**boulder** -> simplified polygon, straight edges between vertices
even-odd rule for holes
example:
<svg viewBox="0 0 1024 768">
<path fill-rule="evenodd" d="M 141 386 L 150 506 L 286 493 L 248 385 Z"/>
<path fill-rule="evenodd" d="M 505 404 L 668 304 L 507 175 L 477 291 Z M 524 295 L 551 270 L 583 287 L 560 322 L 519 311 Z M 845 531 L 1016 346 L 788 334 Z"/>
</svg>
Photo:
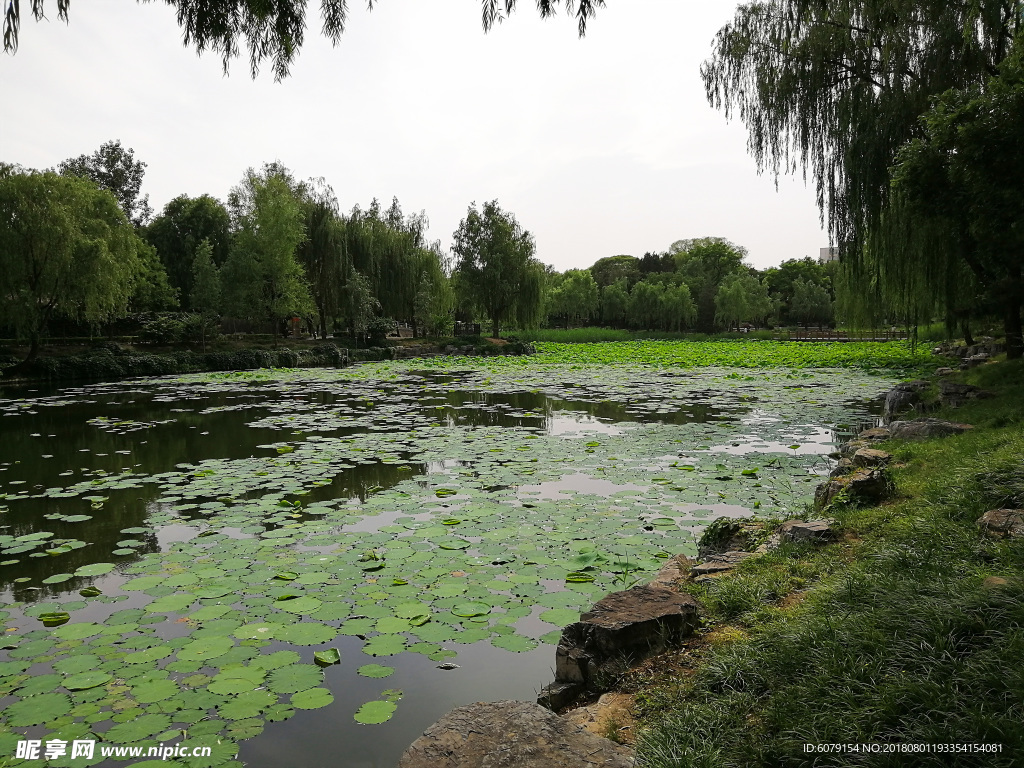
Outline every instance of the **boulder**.
<svg viewBox="0 0 1024 768">
<path fill-rule="evenodd" d="M 698 557 L 704 558 L 728 552 L 753 550 L 757 545 L 758 541 L 764 537 L 767 526 L 766 522 L 747 518 L 734 518 L 720 517 L 707 526 L 698 542 Z"/>
<path fill-rule="evenodd" d="M 892 489 L 892 484 L 882 469 L 860 468 L 849 474 L 828 481 L 818 486 L 815 493 L 815 507 L 821 510 L 841 494 L 854 503 L 877 503 L 888 497 Z"/>
<path fill-rule="evenodd" d="M 635 697 L 624 693 L 612 692 L 602 695 L 596 703 L 576 708 L 563 714 L 563 718 L 595 735 L 609 738 L 611 733 L 615 733 L 619 742 L 632 742 L 635 735 L 633 731 Z"/>
<path fill-rule="evenodd" d="M 986 512 L 978 519 L 977 523 L 984 534 L 997 538 L 1017 538 L 1024 537 L 1024 510 L 1016 509 L 994 509 Z"/>
<path fill-rule="evenodd" d="M 690 595 L 661 587 L 637 586 L 627 590 L 613 593 L 601 599 L 575 623 L 564 628 L 556 652 L 555 677 L 557 682 L 581 683 L 591 688 L 600 688 L 603 684 L 602 673 L 627 660 L 638 660 L 663 651 L 695 630 L 699 622 L 697 601 Z"/>
<path fill-rule="evenodd" d="M 990 359 L 990 354 L 982 352 L 977 354 L 971 355 L 963 359 L 960 366 L 960 370 L 965 370 L 979 366 L 985 363 Z"/>
<path fill-rule="evenodd" d="M 946 421 L 937 419 L 920 419 L 911 421 L 893 421 L 889 426 L 891 437 L 899 439 L 915 440 L 954 435 L 973 429 L 972 425 Z"/>
<path fill-rule="evenodd" d="M 923 379 L 898 384 L 886 394 L 883 412 L 883 419 L 888 422 L 895 414 L 915 409 L 920 403 L 922 398 L 922 392 L 928 387 L 929 383 Z"/>
<path fill-rule="evenodd" d="M 870 442 L 879 441 L 883 441 L 891 438 L 892 436 L 889 428 L 885 427 L 875 427 L 863 431 L 858 434 L 857 440 Z"/>
<path fill-rule="evenodd" d="M 685 580 L 693 564 L 691 560 L 684 555 L 679 554 L 667 561 L 657 573 L 648 586 L 675 589 L 681 582 Z"/>
<path fill-rule="evenodd" d="M 690 568 L 690 576 L 696 578 L 729 571 L 745 559 L 756 555 L 752 552 L 740 551 L 732 551 L 712 556 L 705 561 Z"/>
<path fill-rule="evenodd" d="M 967 400 L 992 397 L 994 394 L 976 386 L 949 380 L 942 380 L 939 384 L 939 393 L 941 404 L 951 407 L 958 407 Z"/>
<path fill-rule="evenodd" d="M 833 468 L 829 475 L 832 479 L 849 473 L 854 467 L 852 458 L 847 457 L 841 457 L 837 463 L 836 467 Z"/>
<path fill-rule="evenodd" d="M 632 768 L 634 761 L 632 750 L 588 732 L 579 725 L 533 703 L 517 701 L 478 702 L 454 709 L 426 730 L 404 753 L 398 764 L 398 768 L 570 768 Z"/>
<path fill-rule="evenodd" d="M 938 376 L 946 376 L 951 375 L 956 372 L 953 368 L 947 367 L 941 367 L 935 370 L 935 374 Z"/>
<path fill-rule="evenodd" d="M 859 448 L 853 455 L 851 461 L 851 465 L 858 468 L 871 467 L 884 467 L 891 461 L 892 455 L 887 452 L 870 448 Z"/>
<path fill-rule="evenodd" d="M 783 523 L 777 531 L 782 542 L 804 543 L 820 543 L 829 541 L 835 538 L 835 532 L 831 526 L 831 521 L 818 519 L 809 521 L 790 520 Z"/>
</svg>

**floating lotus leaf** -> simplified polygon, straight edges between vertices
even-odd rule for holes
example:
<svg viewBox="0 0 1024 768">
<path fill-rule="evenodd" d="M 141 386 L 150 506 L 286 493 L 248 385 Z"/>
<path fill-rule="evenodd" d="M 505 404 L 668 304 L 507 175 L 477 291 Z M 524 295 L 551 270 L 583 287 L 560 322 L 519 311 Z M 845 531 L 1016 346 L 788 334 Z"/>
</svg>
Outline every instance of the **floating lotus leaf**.
<svg viewBox="0 0 1024 768">
<path fill-rule="evenodd" d="M 319 665 L 324 666 L 329 666 L 341 663 L 340 652 L 335 648 L 314 652 L 314 662 Z"/>
<path fill-rule="evenodd" d="M 126 655 L 123 659 L 124 664 L 141 664 L 154 662 L 167 657 L 173 653 L 173 649 L 167 646 L 154 646 Z"/>
<path fill-rule="evenodd" d="M 74 575 L 69 573 L 60 573 L 48 577 L 42 580 L 42 583 L 47 584 L 59 584 L 74 578 Z"/>
<path fill-rule="evenodd" d="M 227 735 L 233 739 L 242 739 L 253 738 L 263 732 L 265 725 L 264 721 L 258 718 L 249 718 L 242 720 L 234 721 L 227 726 Z"/>
<path fill-rule="evenodd" d="M 302 622 L 286 626 L 277 632 L 277 639 L 297 645 L 318 645 L 329 642 L 337 636 L 338 630 L 331 626 L 319 623 Z"/>
<path fill-rule="evenodd" d="M 53 635 L 64 640 L 78 640 L 94 636 L 101 633 L 102 627 L 92 622 L 83 622 L 85 623 L 65 624 L 53 630 Z"/>
<path fill-rule="evenodd" d="M 281 628 L 281 625 L 270 623 L 254 623 L 242 625 L 232 632 L 235 637 L 241 639 L 262 639 L 267 640 L 271 639 L 275 636 L 275 632 Z"/>
<path fill-rule="evenodd" d="M 579 620 L 580 615 L 579 611 L 567 608 L 555 608 L 542 612 L 539 617 L 543 621 L 559 626 L 565 626 Z"/>
<path fill-rule="evenodd" d="M 166 700 L 176 695 L 179 691 L 177 684 L 170 680 L 154 680 L 132 688 L 132 696 L 141 703 L 148 704 Z"/>
<path fill-rule="evenodd" d="M 104 575 L 114 570 L 117 566 L 112 563 L 92 563 L 92 564 L 81 566 L 74 573 L 75 576 L 87 577 Z"/>
<path fill-rule="evenodd" d="M 405 619 L 393 617 L 384 617 L 377 620 L 374 626 L 377 632 L 384 634 L 394 634 L 408 631 L 412 626 L 411 622 Z"/>
<path fill-rule="evenodd" d="M 305 596 L 292 599 L 282 600 L 282 598 L 277 598 L 280 602 L 278 607 L 282 610 L 297 614 L 308 614 L 314 612 L 322 606 L 322 602 L 318 598 L 311 596 Z"/>
<path fill-rule="evenodd" d="M 315 687 L 321 684 L 323 680 L 323 673 L 318 667 L 305 664 L 295 664 L 272 671 L 267 680 L 267 689 L 279 694 L 292 693 Z"/>
<path fill-rule="evenodd" d="M 155 599 L 145 607 L 146 612 L 163 613 L 181 612 L 189 608 L 196 600 L 196 596 L 192 594 L 186 594 L 176 593 L 160 597 Z"/>
<path fill-rule="evenodd" d="M 575 583 L 583 583 L 592 582 L 595 580 L 595 576 L 582 572 L 571 572 L 566 575 L 565 580 L 566 582 Z"/>
<path fill-rule="evenodd" d="M 362 652 L 369 655 L 376 656 L 386 656 L 395 655 L 403 651 L 406 645 L 404 637 L 400 635 L 382 635 L 373 638 L 362 647 Z"/>
<path fill-rule="evenodd" d="M 19 700 L 6 706 L 4 714 L 8 725 L 19 727 L 31 726 L 52 721 L 68 713 L 72 707 L 71 699 L 65 694 L 57 693 L 44 693 Z"/>
<path fill-rule="evenodd" d="M 268 691 L 254 690 L 242 693 L 230 701 L 218 707 L 217 711 L 220 716 L 228 720 L 240 720 L 254 717 L 275 703 L 277 698 Z"/>
<path fill-rule="evenodd" d="M 172 722 L 171 718 L 167 714 L 152 713 L 140 715 L 129 721 L 114 726 L 104 734 L 104 739 L 115 744 L 128 744 L 148 738 L 168 729 Z"/>
<path fill-rule="evenodd" d="M 106 672 L 98 671 L 85 671 L 70 675 L 64 680 L 63 684 L 66 689 L 73 691 L 91 689 L 107 683 L 113 679 L 112 675 Z"/>
<path fill-rule="evenodd" d="M 261 668 L 268 671 L 299 662 L 302 657 L 296 651 L 285 650 L 255 657 L 251 662 L 251 666 Z"/>
<path fill-rule="evenodd" d="M 473 617 L 487 615 L 491 610 L 491 606 L 486 603 L 476 601 L 460 602 L 451 608 L 451 612 L 455 615 L 461 617 Z"/>
<path fill-rule="evenodd" d="M 205 661 L 222 656 L 232 649 L 234 644 L 230 638 L 219 636 L 197 639 L 192 641 L 177 651 L 177 658 L 182 661 Z"/>
<path fill-rule="evenodd" d="M 290 700 L 290 704 L 297 709 L 305 709 L 309 710 L 322 708 L 330 704 L 334 701 L 334 697 L 327 689 L 321 688 L 315 688 L 295 693 Z"/>
<path fill-rule="evenodd" d="M 395 671 L 393 667 L 376 664 L 367 664 L 358 668 L 357 673 L 358 675 L 369 678 L 385 678 L 391 676 Z"/>
<path fill-rule="evenodd" d="M 49 612 L 40 614 L 37 618 L 47 627 L 53 627 L 65 624 L 70 620 L 70 614 L 62 611 L 55 612 Z"/>
<path fill-rule="evenodd" d="M 358 722 L 364 724 L 379 724 L 390 720 L 397 708 L 397 704 L 389 701 L 372 701 L 364 704 L 360 707 L 354 715 L 354 719 Z"/>
</svg>

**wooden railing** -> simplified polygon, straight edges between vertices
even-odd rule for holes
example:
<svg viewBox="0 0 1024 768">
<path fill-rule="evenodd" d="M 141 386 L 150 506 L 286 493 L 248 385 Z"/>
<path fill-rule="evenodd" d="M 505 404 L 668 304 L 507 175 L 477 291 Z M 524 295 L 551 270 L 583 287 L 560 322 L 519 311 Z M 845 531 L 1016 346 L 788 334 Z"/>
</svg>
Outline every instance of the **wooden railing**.
<svg viewBox="0 0 1024 768">
<path fill-rule="evenodd" d="M 784 331 L 778 331 L 775 336 L 781 340 L 798 341 L 831 341 L 836 342 L 859 341 L 873 341 L 880 342 L 910 339 L 907 330 L 888 329 L 839 331 L 830 329 L 791 329 Z"/>
</svg>

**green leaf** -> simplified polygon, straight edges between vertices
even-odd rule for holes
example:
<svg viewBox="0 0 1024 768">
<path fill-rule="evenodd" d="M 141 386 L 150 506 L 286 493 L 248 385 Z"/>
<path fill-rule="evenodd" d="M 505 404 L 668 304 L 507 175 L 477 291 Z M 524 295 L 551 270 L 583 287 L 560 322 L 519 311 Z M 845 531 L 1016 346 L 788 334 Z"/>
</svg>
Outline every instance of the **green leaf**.
<svg viewBox="0 0 1024 768">
<path fill-rule="evenodd" d="M 357 673 L 358 675 L 369 678 L 385 678 L 391 676 L 395 671 L 393 667 L 376 664 L 367 664 L 358 668 Z"/>
<path fill-rule="evenodd" d="M 314 662 L 319 665 L 328 666 L 339 664 L 341 660 L 340 652 L 335 648 L 314 652 Z"/>
<path fill-rule="evenodd" d="M 323 680 L 323 673 L 318 667 L 306 664 L 295 664 L 272 671 L 267 680 L 267 689 L 279 694 L 292 693 L 309 689 L 320 685 Z"/>
<path fill-rule="evenodd" d="M 31 726 L 49 722 L 68 713 L 72 707 L 71 699 L 65 694 L 57 693 L 44 693 L 19 700 L 5 707 L 5 718 L 8 725 L 19 727 Z"/>
<path fill-rule="evenodd" d="M 107 683 L 113 679 L 112 675 L 106 672 L 98 671 L 85 671 L 71 675 L 65 679 L 63 684 L 65 688 L 73 691 L 91 689 Z"/>
<path fill-rule="evenodd" d="M 397 704 L 389 701 L 372 701 L 364 704 L 360 707 L 354 715 L 354 719 L 361 724 L 378 724 L 386 722 L 390 720 L 397 708 Z"/>
<path fill-rule="evenodd" d="M 321 688 L 314 688 L 295 693 L 290 700 L 291 705 L 297 709 L 305 709 L 309 710 L 322 708 L 332 703 L 334 699 L 332 694 L 327 689 Z"/>
</svg>

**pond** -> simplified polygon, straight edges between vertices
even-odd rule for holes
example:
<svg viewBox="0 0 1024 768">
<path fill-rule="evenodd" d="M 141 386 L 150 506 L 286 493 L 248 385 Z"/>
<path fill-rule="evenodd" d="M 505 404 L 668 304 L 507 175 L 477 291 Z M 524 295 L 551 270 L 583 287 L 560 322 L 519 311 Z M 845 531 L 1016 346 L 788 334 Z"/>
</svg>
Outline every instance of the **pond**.
<svg viewBox="0 0 1024 768">
<path fill-rule="evenodd" d="M 0 653 L 0 762 L 21 739 L 102 739 L 102 745 L 210 745 L 211 756 L 163 761 L 161 765 L 291 768 L 321 764 L 349 768 L 394 766 L 405 747 L 447 710 L 476 700 L 532 699 L 551 678 L 559 629 L 602 595 L 650 577 L 673 553 L 691 553 L 703 527 L 719 516 L 799 514 L 810 501 L 836 442 L 874 418 L 890 379 L 847 370 L 678 369 L 623 365 L 540 365 L 447 358 L 367 364 L 341 370 L 263 370 L 0 392 L 0 577 L 5 635 Z M 93 765 L 105 762 L 97 748 L 93 758 L 12 761 L 29 765 Z"/>
</svg>

